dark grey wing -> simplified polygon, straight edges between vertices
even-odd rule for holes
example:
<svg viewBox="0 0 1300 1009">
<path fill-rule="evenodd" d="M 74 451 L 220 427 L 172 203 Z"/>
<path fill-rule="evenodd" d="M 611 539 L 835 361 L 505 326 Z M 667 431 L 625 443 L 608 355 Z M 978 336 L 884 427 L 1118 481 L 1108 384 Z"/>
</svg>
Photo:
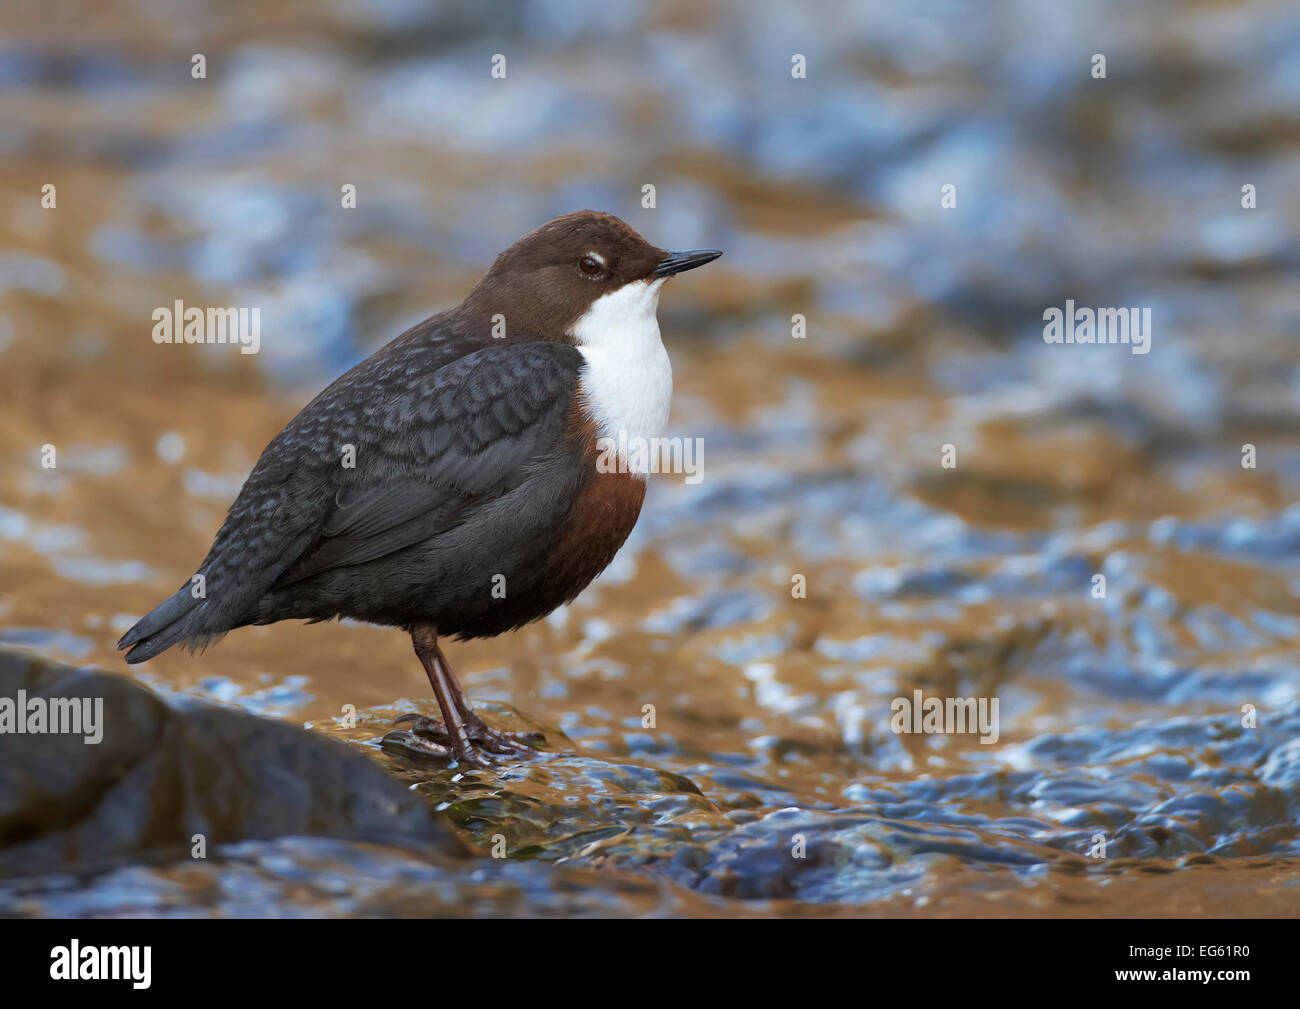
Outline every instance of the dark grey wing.
<svg viewBox="0 0 1300 1009">
<path fill-rule="evenodd" d="M 316 542 L 272 584 L 271 589 L 279 589 L 334 568 L 358 564 L 379 558 L 429 538 L 455 525 L 470 501 L 461 495 L 448 495 L 434 482 L 417 479 L 396 479 L 374 490 L 360 488 L 340 490 L 336 495 L 334 509 L 328 516 Z"/>
<path fill-rule="evenodd" d="M 557 448 L 568 424 L 582 355 L 566 345 L 541 343 L 487 348 L 461 359 L 416 384 L 391 403 L 380 420 L 387 436 L 358 447 L 356 468 L 339 467 L 332 475 L 333 497 L 314 542 L 272 585 L 277 589 L 332 569 L 372 561 L 431 538 L 457 525 L 474 505 L 498 497 L 520 484 L 532 466 Z"/>
<path fill-rule="evenodd" d="M 492 345 L 450 362 L 429 375 L 388 367 L 372 381 L 351 383 L 343 395 L 320 395 L 271 442 L 243 487 L 199 572 L 206 579 L 206 598 L 190 601 L 185 587 L 129 631 L 120 646 L 135 645 L 127 661 L 140 661 L 183 639 L 199 643 L 249 620 L 263 594 L 335 568 L 363 563 L 408 547 L 455 526 L 475 503 L 505 494 L 527 476 L 529 468 L 556 450 L 569 423 L 582 355 L 570 345 L 551 343 Z"/>
</svg>

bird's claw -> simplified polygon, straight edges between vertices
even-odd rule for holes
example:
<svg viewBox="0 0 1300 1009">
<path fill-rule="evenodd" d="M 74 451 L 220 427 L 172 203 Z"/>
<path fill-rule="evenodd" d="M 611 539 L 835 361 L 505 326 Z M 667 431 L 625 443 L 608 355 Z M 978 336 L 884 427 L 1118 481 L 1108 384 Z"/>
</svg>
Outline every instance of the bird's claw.
<svg viewBox="0 0 1300 1009">
<path fill-rule="evenodd" d="M 421 757 L 449 757 L 453 754 L 450 748 L 409 730 L 394 730 L 383 736 L 380 742 L 381 748 L 401 751 L 407 755 Z"/>
<path fill-rule="evenodd" d="M 400 716 L 392 722 L 394 726 L 409 724 L 410 729 L 395 729 L 384 736 L 380 744 L 418 756 L 454 757 L 458 763 L 485 768 L 500 765 L 498 755 L 537 756 L 541 752 L 524 739 L 541 736 L 540 732 L 524 733 L 492 729 L 477 718 L 465 726 L 467 739 L 455 740 L 443 722 L 435 718 L 412 712 Z"/>
</svg>

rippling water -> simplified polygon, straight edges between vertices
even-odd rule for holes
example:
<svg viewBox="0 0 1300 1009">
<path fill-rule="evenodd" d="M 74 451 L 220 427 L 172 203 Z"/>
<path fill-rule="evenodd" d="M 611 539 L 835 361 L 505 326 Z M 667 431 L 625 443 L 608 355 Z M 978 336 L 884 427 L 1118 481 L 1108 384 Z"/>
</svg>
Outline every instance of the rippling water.
<svg viewBox="0 0 1300 1009">
<path fill-rule="evenodd" d="M 426 913 L 468 908 L 482 913 L 1297 914 L 1300 905 L 1300 331 L 1294 279 L 1300 260 L 1300 18 L 1288 3 L 1042 3 L 951 4 L 508 4 L 496 13 L 378 1 L 349 7 L 208 5 L 175 19 L 144 3 L 127 14 L 18 5 L 0 52 L 0 452 L 0 643 L 131 674 L 111 648 L 116 637 L 193 570 L 260 448 L 324 382 L 413 322 L 458 300 L 498 250 L 547 217 L 587 205 L 619 214 L 660 246 L 725 248 L 725 259 L 668 287 L 660 315 L 677 382 L 670 434 L 704 439 L 704 479 L 654 478 L 638 528 L 614 564 L 573 606 L 522 632 L 450 651 L 471 693 L 499 722 L 545 727 L 554 756 L 503 771 L 458 773 L 380 753 L 376 741 L 397 713 L 435 708 L 403 634 L 358 626 L 245 628 L 198 658 L 168 653 L 133 673 L 160 693 L 203 696 L 345 739 L 414 787 L 486 853 L 470 867 L 433 868 L 400 851 L 321 839 L 245 843 L 203 866 L 126 867 L 88 881 L 24 884 L 28 913 Z M 150 311 L 173 302 L 261 306 L 262 352 L 153 345 Z M 1044 344 L 1043 310 L 1076 304 L 1151 308 L 1151 349 Z M 920 696 L 997 698 L 998 739 L 891 731 L 892 703 Z M 791 52 L 807 56 L 808 79 L 790 78 Z M 190 58 L 206 52 L 208 79 L 191 79 Z M 492 54 L 507 56 L 507 79 L 489 78 Z M 357 209 L 340 208 L 342 185 L 357 186 Z M 39 206 L 44 184 L 57 185 L 57 209 Z M 1108 57 L 1104 81 L 1089 76 L 1095 52 Z M 807 339 L 791 339 L 792 315 L 807 317 Z"/>
</svg>

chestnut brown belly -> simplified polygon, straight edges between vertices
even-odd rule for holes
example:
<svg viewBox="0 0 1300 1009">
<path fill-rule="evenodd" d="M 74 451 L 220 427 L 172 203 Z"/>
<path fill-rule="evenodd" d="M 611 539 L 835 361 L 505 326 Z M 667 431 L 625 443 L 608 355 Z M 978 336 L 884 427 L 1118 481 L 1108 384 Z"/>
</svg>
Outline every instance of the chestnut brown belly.
<svg viewBox="0 0 1300 1009">
<path fill-rule="evenodd" d="M 598 472 L 588 479 L 574 502 L 567 526 L 549 555 L 543 582 L 550 590 L 562 594 L 557 605 L 571 601 L 610 563 L 634 527 L 644 500 L 646 483 L 643 478 L 627 474 Z"/>
</svg>

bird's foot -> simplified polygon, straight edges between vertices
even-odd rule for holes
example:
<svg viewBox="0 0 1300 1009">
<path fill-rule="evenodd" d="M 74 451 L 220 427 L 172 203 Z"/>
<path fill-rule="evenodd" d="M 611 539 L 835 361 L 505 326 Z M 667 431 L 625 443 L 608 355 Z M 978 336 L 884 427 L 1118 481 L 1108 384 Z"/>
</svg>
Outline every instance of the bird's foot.
<svg viewBox="0 0 1300 1009">
<path fill-rule="evenodd" d="M 544 738 L 540 732 L 522 733 L 492 729 L 476 717 L 465 724 L 465 738 L 455 739 L 441 720 L 416 713 L 408 713 L 397 718 L 392 725 L 410 724 L 410 728 L 395 729 L 384 736 L 380 744 L 420 756 L 454 757 L 459 763 L 481 767 L 491 767 L 501 763 L 500 756 L 536 756 L 540 751 L 525 740 Z"/>
</svg>

